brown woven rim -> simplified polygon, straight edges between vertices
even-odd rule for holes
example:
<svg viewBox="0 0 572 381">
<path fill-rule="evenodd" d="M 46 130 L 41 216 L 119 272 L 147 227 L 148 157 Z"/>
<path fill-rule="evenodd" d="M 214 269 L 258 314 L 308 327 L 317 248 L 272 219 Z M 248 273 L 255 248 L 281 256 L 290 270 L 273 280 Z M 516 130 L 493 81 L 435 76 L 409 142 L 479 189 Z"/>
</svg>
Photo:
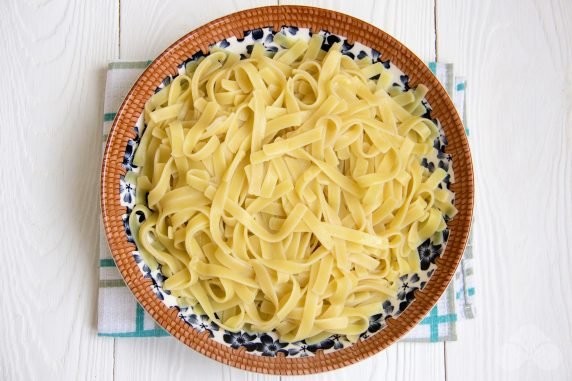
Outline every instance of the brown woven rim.
<svg viewBox="0 0 572 381">
<path fill-rule="evenodd" d="M 468 144 L 462 123 L 452 102 L 444 89 L 422 60 L 394 38 L 376 27 L 348 15 L 328 10 L 302 6 L 269 6 L 242 11 L 215 20 L 185 35 L 157 57 L 138 80 L 125 99 L 115 119 L 107 142 L 102 166 L 101 189 L 101 204 L 106 235 L 115 261 L 126 283 L 146 311 L 168 332 L 193 349 L 213 359 L 238 368 L 263 373 L 289 375 L 309 374 L 332 370 L 358 362 L 388 347 L 415 326 L 430 310 L 445 290 L 452 278 L 463 253 L 468 238 L 473 209 L 473 168 Z M 432 115 L 440 120 L 449 142 L 447 152 L 452 155 L 455 181 L 452 188 L 456 196 L 456 203 L 459 213 L 449 224 L 450 236 L 445 252 L 437 261 L 438 267 L 423 291 L 417 291 L 415 300 L 397 319 L 389 319 L 387 327 L 369 338 L 350 347 L 326 354 L 319 352 L 314 356 L 302 358 L 266 357 L 249 354 L 243 348 L 236 350 L 209 339 L 207 332 L 199 333 L 177 317 L 176 308 L 169 309 L 153 293 L 150 280 L 144 278 L 132 256 L 134 245 L 128 242 L 121 216 L 127 211 L 120 204 L 118 195 L 120 176 L 125 174 L 122 162 L 127 142 L 135 136 L 133 127 L 141 114 L 145 103 L 166 76 L 176 74 L 178 65 L 198 51 L 207 52 L 209 45 L 231 36 L 242 37 L 245 30 L 271 26 L 276 29 L 284 25 L 308 27 L 315 31 L 324 30 L 347 37 L 350 42 L 358 41 L 381 52 L 384 60 L 389 59 L 410 77 L 410 84 L 424 83 L 429 89 L 427 98 L 433 109 Z"/>
</svg>

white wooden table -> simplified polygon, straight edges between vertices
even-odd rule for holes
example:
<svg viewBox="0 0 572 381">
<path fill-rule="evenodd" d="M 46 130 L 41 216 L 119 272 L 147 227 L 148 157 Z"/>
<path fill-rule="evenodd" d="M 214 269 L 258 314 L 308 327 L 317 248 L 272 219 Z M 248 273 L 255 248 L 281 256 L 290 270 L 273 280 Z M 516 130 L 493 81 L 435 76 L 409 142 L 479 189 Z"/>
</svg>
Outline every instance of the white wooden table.
<svg viewBox="0 0 572 381">
<path fill-rule="evenodd" d="M 199 355 L 173 339 L 113 339 L 96 337 L 98 206 L 101 119 L 106 63 L 112 59 L 151 59 L 181 35 L 210 20 L 244 8 L 278 3 L 272 0 L 231 1 L 97 0 L 83 1 L 0 1 L 0 243 L 0 380 L 251 380 L 280 379 L 236 370 Z M 459 72 L 468 76 L 468 122 L 474 136 L 473 152 L 476 172 L 477 216 L 475 228 L 478 281 L 477 289 L 478 319 L 458 324 L 459 341 L 443 344 L 398 344 L 367 360 L 342 370 L 305 378 L 315 380 L 506 380 L 572 380 L 572 86 L 572 0 L 415 0 L 291 1 L 279 0 L 278 4 L 303 3 L 335 9 L 373 23 L 401 40 L 423 58 L 454 62 Z"/>
</svg>

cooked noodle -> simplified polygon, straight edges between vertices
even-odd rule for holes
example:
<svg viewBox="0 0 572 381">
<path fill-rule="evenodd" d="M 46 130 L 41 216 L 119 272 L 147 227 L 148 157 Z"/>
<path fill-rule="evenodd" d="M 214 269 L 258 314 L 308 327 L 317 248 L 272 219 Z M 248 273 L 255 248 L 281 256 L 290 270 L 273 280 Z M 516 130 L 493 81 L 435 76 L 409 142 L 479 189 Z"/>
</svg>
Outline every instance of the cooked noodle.
<svg viewBox="0 0 572 381">
<path fill-rule="evenodd" d="M 370 316 L 381 312 L 383 301 L 396 294 L 396 280 L 403 274 L 419 271 L 418 246 L 427 239 L 439 235 L 446 227 L 445 217 L 455 215 L 451 192 L 438 186 L 447 173 L 438 167 L 432 174 L 420 164 L 423 157 L 431 152 L 438 130 L 433 122 L 421 116 L 426 110 L 421 102 L 428 89 L 421 85 L 409 91 L 397 90 L 383 64 L 343 56 L 337 43 L 326 54 L 321 50 L 322 36 L 314 35 L 310 41 L 291 40 L 279 34 L 275 38 L 287 47 L 270 58 L 262 45 L 255 45 L 250 57 L 242 60 L 235 54 L 219 50 L 213 51 L 153 96 L 145 106 L 146 127 L 133 162 L 142 168 L 137 179 L 137 203 L 129 220 L 138 248 L 149 265 L 161 264 L 161 271 L 167 278 L 163 285 L 183 305 L 192 306 L 227 330 L 276 331 L 282 340 L 318 339 L 334 334 L 358 335 L 367 329 Z M 136 212 L 145 214 L 140 224 Z"/>
</svg>

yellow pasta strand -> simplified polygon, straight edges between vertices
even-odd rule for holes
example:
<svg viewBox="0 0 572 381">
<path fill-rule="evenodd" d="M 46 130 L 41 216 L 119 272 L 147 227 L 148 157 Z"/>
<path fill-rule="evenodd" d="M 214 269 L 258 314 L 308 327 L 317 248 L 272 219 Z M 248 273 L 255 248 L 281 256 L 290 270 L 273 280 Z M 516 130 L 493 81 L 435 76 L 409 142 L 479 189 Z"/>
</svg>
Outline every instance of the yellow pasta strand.
<svg viewBox="0 0 572 381">
<path fill-rule="evenodd" d="M 431 173 L 420 165 L 424 156 L 432 151 L 438 128 L 429 120 L 421 117 L 426 86 L 402 92 L 392 87 L 392 75 L 380 64 L 343 56 L 337 43 L 325 54 L 321 49 L 323 37 L 315 34 L 308 42 L 277 34 L 274 41 L 286 48 L 270 58 L 261 45 L 255 45 L 250 57 L 241 61 L 237 55 L 217 48 L 202 60 L 187 67 L 187 75 L 180 75 L 145 104 L 146 127 L 133 161 L 141 168 L 137 180 L 136 205 L 129 219 L 135 242 L 146 264 L 155 269 L 159 264 L 166 278 L 163 286 L 184 305 L 190 305 L 227 330 L 276 331 L 282 340 L 315 342 L 332 334 L 358 335 L 368 327 L 370 316 L 381 312 L 382 302 L 397 294 L 397 278 L 420 267 L 417 246 L 430 237 L 442 236 L 447 217 L 455 215 L 452 192 L 441 185 L 447 173 L 439 168 Z"/>
</svg>

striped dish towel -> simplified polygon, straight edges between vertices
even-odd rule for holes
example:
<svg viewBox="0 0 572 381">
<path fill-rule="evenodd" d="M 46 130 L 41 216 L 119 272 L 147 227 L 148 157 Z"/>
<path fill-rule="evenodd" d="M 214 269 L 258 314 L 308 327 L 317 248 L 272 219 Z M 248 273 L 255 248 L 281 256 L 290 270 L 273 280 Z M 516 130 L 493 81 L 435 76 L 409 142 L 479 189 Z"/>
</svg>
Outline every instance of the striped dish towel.
<svg viewBox="0 0 572 381">
<path fill-rule="evenodd" d="M 169 336 L 141 307 L 123 281 L 110 253 L 103 229 L 100 223 L 100 252 L 98 316 L 98 335 L 116 337 L 146 337 Z M 453 281 L 437 304 L 423 320 L 401 341 L 434 342 L 456 340 L 456 323 L 458 319 L 471 318 L 475 315 L 473 300 L 474 295 L 472 257 L 472 244 L 469 245 Z M 134 83 L 151 61 L 133 62 L 118 61 L 110 63 L 108 67 L 104 105 L 103 142 L 104 146 L 115 115 L 128 92 Z M 429 67 L 442 82 L 454 101 L 464 119 L 465 91 L 465 80 L 460 77 L 454 77 L 453 64 L 445 64 L 430 62 Z"/>
</svg>

